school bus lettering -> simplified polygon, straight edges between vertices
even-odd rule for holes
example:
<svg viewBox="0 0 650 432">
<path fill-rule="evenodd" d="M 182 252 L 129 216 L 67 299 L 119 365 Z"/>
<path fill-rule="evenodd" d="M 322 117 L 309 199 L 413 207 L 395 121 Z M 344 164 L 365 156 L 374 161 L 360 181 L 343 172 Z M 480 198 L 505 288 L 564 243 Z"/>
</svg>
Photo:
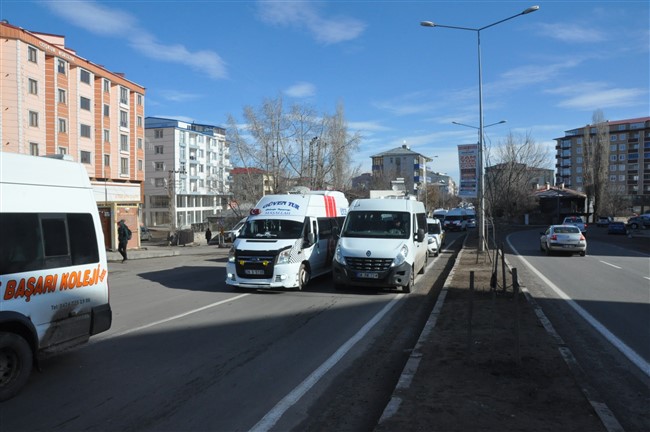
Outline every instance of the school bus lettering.
<svg viewBox="0 0 650 432">
<path fill-rule="evenodd" d="M 42 276 L 17 279 L 11 279 L 7 281 L 3 298 L 5 300 L 9 300 L 23 298 L 28 303 L 32 296 L 53 293 L 57 290 L 61 291 L 95 285 L 99 282 L 103 282 L 108 271 L 98 266 L 96 268 L 62 273 L 59 281 L 59 274 L 55 274 Z"/>
</svg>

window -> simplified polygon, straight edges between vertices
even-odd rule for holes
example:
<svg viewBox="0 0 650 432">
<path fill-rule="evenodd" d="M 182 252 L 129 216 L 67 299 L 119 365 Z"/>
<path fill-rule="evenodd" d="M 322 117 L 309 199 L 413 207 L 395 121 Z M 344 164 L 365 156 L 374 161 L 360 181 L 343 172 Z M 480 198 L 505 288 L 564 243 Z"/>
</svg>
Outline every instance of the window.
<svg viewBox="0 0 650 432">
<path fill-rule="evenodd" d="M 618 156 L 618 160 L 620 161 L 624 161 L 626 159 L 626 155 L 624 154 L 619 154 Z"/>
<path fill-rule="evenodd" d="M 128 175 L 129 173 L 129 159 L 124 157 L 120 158 L 120 174 L 123 175 Z"/>
<path fill-rule="evenodd" d="M 143 161 L 142 159 L 138 159 L 138 171 L 143 171 Z"/>
<path fill-rule="evenodd" d="M 104 154 L 104 159 L 103 157 L 105 167 L 109 167 L 111 165 L 110 162 L 110 154 Z"/>
<path fill-rule="evenodd" d="M 137 105 L 142 106 L 143 104 L 143 96 L 141 94 L 137 94 Z"/>
<path fill-rule="evenodd" d="M 91 153 L 87 151 L 80 151 L 80 161 L 81 163 L 90 164 L 91 162 Z"/>
<path fill-rule="evenodd" d="M 38 95 L 38 83 L 35 79 L 31 79 L 31 77 L 28 81 L 29 89 L 29 93 L 34 95 Z"/>
<path fill-rule="evenodd" d="M 62 104 L 66 104 L 66 98 L 67 100 L 66 94 L 66 90 L 62 89 L 58 89 L 58 102 Z"/>
<path fill-rule="evenodd" d="M 30 155 L 37 156 L 39 155 L 39 147 L 38 143 L 30 142 Z"/>
<path fill-rule="evenodd" d="M 103 107 L 103 114 L 105 117 L 109 117 L 110 115 L 110 105 L 106 104 L 104 104 Z"/>
<path fill-rule="evenodd" d="M 81 124 L 80 127 L 80 135 L 81 137 L 90 138 L 91 136 L 91 128 L 89 125 Z"/>
<path fill-rule="evenodd" d="M 138 149 L 142 149 L 143 147 L 143 142 L 142 138 L 138 138 L 137 141 L 137 145 Z"/>
<path fill-rule="evenodd" d="M 67 148 L 63 147 L 59 147 L 58 152 L 59 154 L 64 155 L 68 154 Z"/>
<path fill-rule="evenodd" d="M 109 129 L 105 129 L 104 128 L 103 133 L 104 142 L 109 143 L 110 141 L 110 131 Z"/>
<path fill-rule="evenodd" d="M 639 169 L 639 164 L 637 163 L 633 164 L 629 164 L 628 166 L 628 170 L 635 171 Z"/>
<path fill-rule="evenodd" d="M 577 166 L 576 169 L 576 173 L 582 173 L 583 171 L 583 170 L 582 166 Z"/>
<path fill-rule="evenodd" d="M 610 165 L 609 168 L 610 171 L 617 171 L 617 165 Z"/>
<path fill-rule="evenodd" d="M 619 144 L 618 148 L 620 152 L 621 151 L 625 151 L 626 149 L 626 144 Z"/>
<path fill-rule="evenodd" d="M 581 176 L 577 176 L 576 178 L 576 182 L 577 184 L 581 184 L 583 181 Z"/>
<path fill-rule="evenodd" d="M 610 161 L 615 161 L 617 160 L 617 156 L 615 155 L 610 155 Z"/>
<path fill-rule="evenodd" d="M 610 136 L 610 141 L 616 141 L 617 139 L 617 135 L 615 134 Z"/>
<path fill-rule="evenodd" d="M 576 147 L 576 154 L 582 154 L 582 147 Z"/>
<path fill-rule="evenodd" d="M 90 99 L 82 96 L 80 98 L 80 109 L 86 110 L 90 111 Z"/>
<path fill-rule="evenodd" d="M 627 136 L 625 135 L 627 134 L 622 133 L 624 134 L 619 134 L 619 140 L 625 140 Z"/>
<path fill-rule="evenodd" d="M 105 79 L 103 81 L 103 91 L 108 93 L 109 91 L 110 93 L 110 86 L 111 84 L 109 80 Z"/>
<path fill-rule="evenodd" d="M 67 133 L 67 120 L 63 118 L 59 118 L 58 121 L 58 132 L 61 133 Z"/>
<path fill-rule="evenodd" d="M 581 144 L 583 143 L 583 139 L 582 137 L 578 137 L 576 140 L 576 144 Z"/>
<path fill-rule="evenodd" d="M 37 63 L 37 50 L 35 47 L 29 46 L 28 47 L 28 61 L 35 63 Z"/>
<path fill-rule="evenodd" d="M 625 175 L 619 175 L 619 178 L 618 176 L 619 181 L 625 181 Z"/>
<path fill-rule="evenodd" d="M 120 126 L 123 127 L 128 127 L 128 114 L 126 111 L 120 110 Z"/>
<path fill-rule="evenodd" d="M 89 264 L 99 262 L 99 255 L 94 223 L 91 214 L 81 213 L 55 214 L 21 213 L 1 213 L 0 218 L 0 236 L 3 240 L 3 246 L 0 250 L 0 271 L 1 275 L 30 271 L 34 271 L 67 266 Z"/>
<path fill-rule="evenodd" d="M 58 59 L 57 62 L 57 72 L 64 75 L 66 74 L 66 63 L 64 60 L 60 59 Z"/>
<path fill-rule="evenodd" d="M 122 134 L 120 134 L 120 150 L 123 151 L 128 152 L 129 150 L 128 135 Z"/>
<path fill-rule="evenodd" d="M 610 152 L 615 152 L 617 150 L 617 146 L 616 144 L 612 144 L 611 146 L 610 144 Z"/>
<path fill-rule="evenodd" d="M 165 185 L 165 179 L 163 178 L 155 178 L 155 182 L 154 186 L 157 187 L 164 187 Z"/>
<path fill-rule="evenodd" d="M 29 111 L 29 126 L 34 127 L 38 127 L 39 125 L 39 116 L 37 112 L 33 111 Z"/>
<path fill-rule="evenodd" d="M 127 104 L 128 106 L 128 89 L 124 87 L 120 87 L 120 103 L 123 104 Z"/>
<path fill-rule="evenodd" d="M 155 171 L 164 171 L 164 162 L 155 162 Z"/>
<path fill-rule="evenodd" d="M 90 72 L 87 71 L 83 69 L 80 69 L 80 81 L 87 84 L 90 84 Z"/>
<path fill-rule="evenodd" d="M 615 182 L 617 178 L 617 176 L 615 175 L 610 175 L 609 179 L 611 182 Z"/>
<path fill-rule="evenodd" d="M 155 154 L 163 154 L 164 152 L 164 146 L 160 145 L 158 145 L 154 147 L 154 150 Z"/>
<path fill-rule="evenodd" d="M 163 130 L 161 129 L 155 129 L 154 132 L 154 138 L 163 138 Z"/>
<path fill-rule="evenodd" d="M 582 164 L 583 162 L 583 158 L 581 157 L 576 157 L 576 163 Z"/>
<path fill-rule="evenodd" d="M 137 116 L 137 127 L 142 127 L 143 123 L 142 118 L 142 116 Z"/>
</svg>

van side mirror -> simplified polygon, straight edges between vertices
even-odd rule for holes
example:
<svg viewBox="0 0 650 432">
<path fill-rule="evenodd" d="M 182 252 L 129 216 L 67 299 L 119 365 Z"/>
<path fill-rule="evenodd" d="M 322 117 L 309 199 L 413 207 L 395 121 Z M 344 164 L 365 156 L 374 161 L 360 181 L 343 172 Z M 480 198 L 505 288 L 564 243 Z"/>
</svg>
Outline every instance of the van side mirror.
<svg viewBox="0 0 650 432">
<path fill-rule="evenodd" d="M 334 238 L 338 240 L 340 237 L 340 231 L 339 227 L 333 227 L 332 230 L 332 234 Z"/>
<path fill-rule="evenodd" d="M 315 235 L 313 232 L 309 232 L 307 236 L 307 246 L 310 246 L 314 244 L 315 242 Z"/>
<path fill-rule="evenodd" d="M 420 228 L 419 230 L 418 228 L 416 240 L 419 242 L 423 242 L 425 237 L 425 233 L 424 229 Z"/>
</svg>

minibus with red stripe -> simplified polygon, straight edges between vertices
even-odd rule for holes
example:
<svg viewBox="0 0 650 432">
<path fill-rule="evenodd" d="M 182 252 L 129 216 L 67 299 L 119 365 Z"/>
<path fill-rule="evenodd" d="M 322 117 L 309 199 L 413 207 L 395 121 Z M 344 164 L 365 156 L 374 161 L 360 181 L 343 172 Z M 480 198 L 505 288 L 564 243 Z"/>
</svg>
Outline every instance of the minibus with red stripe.
<svg viewBox="0 0 650 432">
<path fill-rule="evenodd" d="M 269 195 L 262 197 L 250 213 L 243 228 L 231 247 L 228 258 L 226 283 L 232 286 L 250 289 L 264 289 L 291 288 L 302 290 L 312 278 L 330 272 L 338 233 L 347 213 L 349 203 L 342 192 L 334 191 L 311 191 L 298 194 Z"/>
</svg>

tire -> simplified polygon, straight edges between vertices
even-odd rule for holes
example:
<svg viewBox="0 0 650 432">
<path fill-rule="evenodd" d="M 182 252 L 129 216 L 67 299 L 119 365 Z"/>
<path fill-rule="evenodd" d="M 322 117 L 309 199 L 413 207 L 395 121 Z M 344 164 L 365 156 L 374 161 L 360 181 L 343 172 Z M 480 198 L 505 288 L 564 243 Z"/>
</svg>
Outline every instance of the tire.
<svg viewBox="0 0 650 432">
<path fill-rule="evenodd" d="M 551 251 L 547 244 L 545 249 L 547 257 L 548 256 L 552 255 L 551 254 Z"/>
<path fill-rule="evenodd" d="M 410 273 L 409 283 L 405 286 L 402 289 L 404 293 L 411 293 L 414 286 L 415 274 L 414 268 L 412 266 Z"/>
<path fill-rule="evenodd" d="M 299 270 L 298 277 L 298 291 L 301 291 L 306 287 L 310 280 L 310 273 L 308 268 L 306 264 L 305 263 L 301 263 Z"/>
<path fill-rule="evenodd" d="M 18 394 L 26 383 L 31 373 L 33 362 L 33 353 L 27 341 L 22 337 L 13 333 L 0 332 L 0 401 L 8 400 Z"/>
<path fill-rule="evenodd" d="M 540 244 L 540 251 L 543 252 L 545 251 L 544 246 L 543 248 L 541 241 Z"/>
<path fill-rule="evenodd" d="M 582 257 L 586 256 L 586 251 L 583 251 L 578 254 Z"/>
<path fill-rule="evenodd" d="M 638 224 L 636 223 L 632 223 L 631 225 L 632 229 L 636 229 L 638 228 Z"/>
</svg>

